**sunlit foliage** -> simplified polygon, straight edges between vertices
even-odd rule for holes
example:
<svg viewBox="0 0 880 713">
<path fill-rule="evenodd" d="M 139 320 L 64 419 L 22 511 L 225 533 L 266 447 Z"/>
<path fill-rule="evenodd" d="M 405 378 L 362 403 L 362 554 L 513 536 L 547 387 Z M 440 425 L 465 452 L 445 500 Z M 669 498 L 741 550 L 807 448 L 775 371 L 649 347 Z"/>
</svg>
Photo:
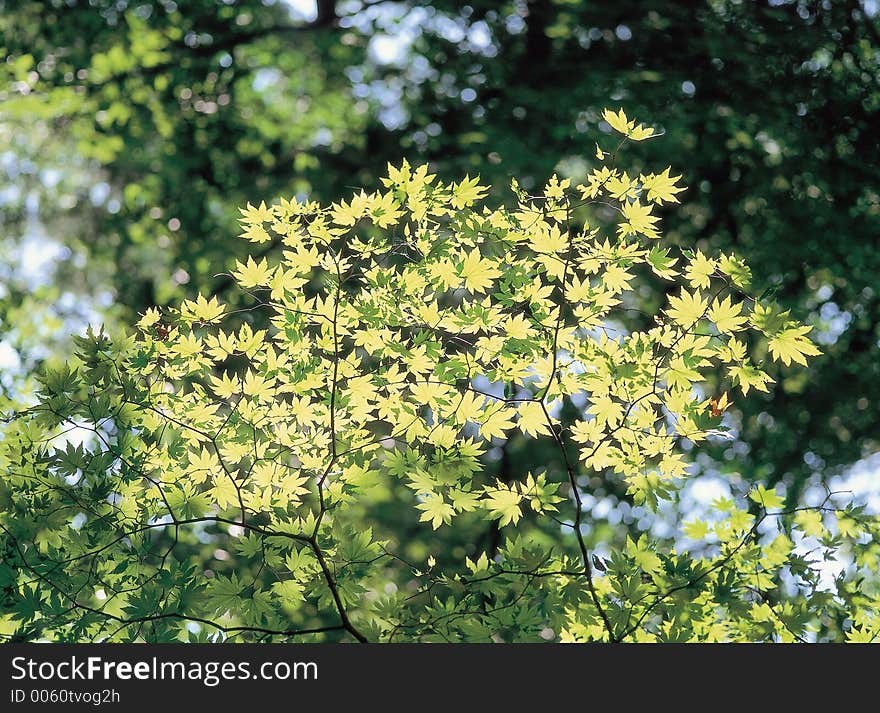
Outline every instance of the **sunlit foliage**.
<svg viewBox="0 0 880 713">
<path fill-rule="evenodd" d="M 58 640 L 349 639 L 364 641 L 716 641 L 873 640 L 878 634 L 878 522 L 832 493 L 820 504 L 789 508 L 780 493 L 759 485 L 738 497 L 717 499 L 707 515 L 681 524 L 673 541 L 648 533 L 611 542 L 600 557 L 585 536 L 592 523 L 582 501 L 593 473 L 622 482 L 629 499 L 651 512 L 676 499 L 689 471 L 688 451 L 729 432 L 728 406 L 774 386 L 765 363 L 804 364 L 819 351 L 789 311 L 750 293 L 751 270 L 735 255 L 676 249 L 661 238 L 661 208 L 676 204 L 683 185 L 670 167 L 630 174 L 619 163 L 627 140 L 654 140 L 655 132 L 618 111 L 605 113 L 618 135 L 596 149 L 597 166 L 582 185 L 552 176 L 540 192 L 530 195 L 513 180 L 511 201 L 491 207 L 478 177 L 445 183 L 423 166 L 390 166 L 381 191 L 358 193 L 330 205 L 292 200 L 242 209 L 242 239 L 251 243 L 279 242 L 279 252 L 238 261 L 231 275 L 247 297 L 244 310 L 210 294 L 141 316 L 136 334 L 113 339 L 94 332 L 78 340 L 77 360 L 43 376 L 39 405 L 10 419 L 3 443 L 2 581 L 12 609 L 7 621 L 20 637 Z M 515 432 L 552 444 L 560 463 L 499 480 L 488 471 L 486 453 Z M 442 538 L 483 521 L 498 530 L 498 543 L 458 557 Z M 628 329 L 641 285 L 657 283 L 667 298 L 645 329 Z M 396 497 L 411 515 L 397 523 L 375 520 L 371 512 Z M 414 561 L 404 548 L 412 532 L 432 534 L 433 548 Z M 823 559 L 844 567 L 832 584 L 823 579 Z M 610 210 L 611 224 L 590 219 L 596 205 Z M 571 404 L 579 409 L 572 422 L 560 415 Z"/>
</svg>

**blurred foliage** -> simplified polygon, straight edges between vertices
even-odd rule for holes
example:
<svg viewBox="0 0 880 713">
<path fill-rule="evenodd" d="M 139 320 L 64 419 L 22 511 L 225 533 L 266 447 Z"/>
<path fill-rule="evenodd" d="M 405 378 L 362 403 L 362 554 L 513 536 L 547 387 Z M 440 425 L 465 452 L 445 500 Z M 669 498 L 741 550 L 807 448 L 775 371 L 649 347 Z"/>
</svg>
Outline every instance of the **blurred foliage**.
<svg viewBox="0 0 880 713">
<path fill-rule="evenodd" d="M 880 40 L 875 4 L 857 1 L 668 3 L 650 0 L 591 3 L 574 0 L 458 3 L 322 1 L 314 4 L 240 0 L 119 1 L 115 0 L 0 0 L 0 34 L 6 61 L 0 70 L 0 128 L 5 170 L 18 190 L 3 193 L 4 260 L 34 254 L 21 248 L 35 221 L 65 248 L 39 295 L 28 290 L 28 280 L 9 277 L 0 335 L 34 366 L 52 352 L 23 316 L 41 314 L 55 320 L 76 295 L 87 296 L 106 319 L 124 318 L 202 291 L 237 299 L 229 277 L 215 275 L 243 254 L 235 235 L 238 205 L 292 195 L 337 199 L 353 187 L 373 187 L 388 160 L 429 161 L 443 178 L 468 172 L 501 187 L 515 174 L 527 190 L 541 184 L 553 170 L 578 181 L 594 167 L 595 131 L 611 131 L 598 110 L 613 103 L 665 130 L 666 138 L 638 146 L 633 166 L 686 165 L 686 208 L 668 216 L 667 233 L 677 244 L 711 251 L 734 249 L 754 266 L 756 286 L 813 323 L 824 354 L 795 377 L 773 372 L 781 388 L 741 406 L 740 440 L 716 451 L 704 467 L 786 486 L 793 501 L 814 475 L 827 475 L 877 450 L 880 427 L 879 279 L 880 147 L 876 139 Z M 551 463 L 554 456 L 513 437 L 496 462 L 501 471 L 515 458 Z M 645 311 L 652 314 L 665 295 L 645 291 Z M 623 493 L 597 479 L 593 491 Z"/>
</svg>

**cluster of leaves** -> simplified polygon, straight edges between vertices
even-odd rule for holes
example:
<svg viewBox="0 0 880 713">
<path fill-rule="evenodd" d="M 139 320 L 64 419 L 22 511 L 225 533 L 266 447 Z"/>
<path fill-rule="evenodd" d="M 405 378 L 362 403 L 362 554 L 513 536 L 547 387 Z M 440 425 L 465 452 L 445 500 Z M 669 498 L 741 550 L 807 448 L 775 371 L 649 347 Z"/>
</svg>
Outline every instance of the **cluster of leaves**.
<svg viewBox="0 0 880 713">
<path fill-rule="evenodd" d="M 412 105 L 414 137 L 425 131 L 424 156 L 462 171 L 478 169 L 484 178 L 498 185 L 500 175 L 516 175 L 530 190 L 552 172 L 579 176 L 597 126 L 603 131 L 602 109 L 611 95 L 638 116 L 661 117 L 666 139 L 640 144 L 628 163 L 633 166 L 681 166 L 691 186 L 685 208 L 667 217 L 668 239 L 707 252 L 734 251 L 754 269 L 756 295 L 774 289 L 774 299 L 811 324 L 825 355 L 811 361 L 809 369 L 792 373 L 770 367 L 779 384 L 772 398 L 759 395 L 736 405 L 742 415 L 741 444 L 706 448 L 715 461 L 708 467 L 729 475 L 739 471 L 755 482 L 784 483 L 791 502 L 821 479 L 829 480 L 855 462 L 878 452 L 880 427 L 880 253 L 874 248 L 880 225 L 880 144 L 876 143 L 873 117 L 880 104 L 880 14 L 874 4 L 851 0 L 825 3 L 721 0 L 700 4 L 644 0 L 598 3 L 581 0 L 470 2 L 473 14 L 461 9 L 459 22 L 488 27 L 493 43 L 491 56 L 427 31 L 417 52 L 438 68 L 443 81 L 419 81 Z M 473 102 L 463 102 L 448 90 L 450 76 L 477 94 Z M 461 4 L 434 0 L 431 7 L 452 13 Z"/>
<path fill-rule="evenodd" d="M 819 505 L 788 508 L 775 490 L 758 487 L 745 497 L 716 500 L 710 517 L 687 523 L 685 549 L 651 536 L 627 537 L 604 559 L 588 546 L 589 513 L 583 502 L 591 474 L 621 481 L 631 501 L 653 511 L 677 494 L 688 475 L 687 450 L 708 439 L 726 437 L 725 411 L 731 399 L 770 389 L 763 359 L 802 363 L 819 352 L 787 310 L 749 295 L 750 270 L 737 256 L 675 250 L 660 239 L 660 211 L 683 189 L 670 171 L 630 174 L 616 166 L 621 146 L 655 135 L 620 112 L 605 115 L 620 135 L 617 145 L 595 149 L 600 164 L 580 186 L 553 176 L 537 196 L 513 183 L 514 205 L 490 208 L 478 178 L 445 183 L 423 166 L 390 167 L 382 189 L 328 205 L 293 200 L 243 209 L 242 239 L 256 245 L 278 241 L 281 253 L 238 261 L 232 277 L 249 298 L 245 309 L 202 295 L 169 311 L 147 310 L 135 335 L 112 340 L 99 333 L 78 340 L 80 364 L 44 376 L 40 403 L 11 423 L 4 441 L 3 583 L 20 636 L 58 640 L 297 639 L 355 638 L 360 641 L 522 641 L 558 638 L 564 641 L 870 640 L 880 634 L 878 572 L 880 523 L 855 507 L 840 507 L 832 493 Z M 499 480 L 486 469 L 492 450 L 516 432 L 553 444 L 561 464 Z M 487 521 L 501 533 L 498 545 L 459 556 L 444 545 L 443 534 Z M 661 280 L 669 298 L 646 329 L 630 329 L 639 286 Z M 416 562 L 402 552 L 408 527 L 437 531 L 436 548 Z M 370 514 L 387 497 L 403 498 L 414 517 L 392 529 Z M 848 565 L 829 591 L 815 555 Z M 589 218 L 598 206 L 613 218 L 607 225 Z M 569 423 L 560 414 L 573 405 L 579 416 Z M 253 327 L 259 313 L 267 328 Z"/>
<path fill-rule="evenodd" d="M 709 252 L 735 250 L 756 271 L 755 293 L 773 288 L 780 303 L 811 324 L 825 354 L 794 375 L 769 366 L 781 388 L 736 404 L 742 416 L 741 443 L 705 449 L 725 476 L 739 471 L 754 482 L 783 482 L 791 504 L 819 478 L 827 479 L 880 448 L 879 253 L 873 246 L 878 229 L 878 145 L 874 123 L 880 100 L 880 18 L 872 4 L 856 0 L 822 3 L 719 0 L 697 6 L 649 0 L 598 3 L 581 0 L 482 1 L 388 0 L 380 3 L 322 0 L 307 18 L 286 3 L 140 0 L 0 1 L 0 151 L 10 184 L 0 207 L 3 283 L 14 284 L 15 242 L 36 218 L 77 257 L 41 274 L 53 283 L 46 294 L 33 295 L 28 285 L 0 298 L 1 339 L 18 352 L 26 372 L 49 351 L 67 354 L 48 326 L 35 336 L 19 334 L 36 313 L 54 315 L 76 297 L 95 295 L 103 318 L 112 321 L 203 292 L 220 291 L 228 303 L 239 296 L 231 281 L 215 282 L 212 276 L 244 251 L 233 235 L 238 206 L 251 198 L 301 194 L 332 200 L 350 185 L 372 187 L 385 162 L 405 155 L 414 163 L 429 161 L 442 178 L 477 172 L 500 190 L 512 174 L 530 191 L 554 171 L 580 182 L 594 131 L 609 131 L 600 109 L 611 95 L 640 115 L 662 117 L 666 140 L 641 144 L 630 165 L 664 166 L 688 155 L 689 206 L 668 216 L 668 239 Z M 658 295 L 639 295 L 651 315 Z M 373 50 L 392 47 L 394 59 Z"/>
</svg>

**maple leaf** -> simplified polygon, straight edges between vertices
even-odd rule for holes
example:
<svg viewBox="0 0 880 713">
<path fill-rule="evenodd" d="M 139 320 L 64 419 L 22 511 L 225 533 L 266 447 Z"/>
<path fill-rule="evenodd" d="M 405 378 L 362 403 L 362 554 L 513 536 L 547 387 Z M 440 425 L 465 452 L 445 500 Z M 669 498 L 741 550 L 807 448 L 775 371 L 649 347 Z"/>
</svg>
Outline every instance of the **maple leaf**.
<svg viewBox="0 0 880 713">
<path fill-rule="evenodd" d="M 550 431 L 544 411 L 540 402 L 532 401 L 520 403 L 517 408 L 519 415 L 519 419 L 517 425 L 520 431 L 526 434 L 536 438 L 540 435 L 551 433 Z"/>
<path fill-rule="evenodd" d="M 242 223 L 250 224 L 270 222 L 276 218 L 272 208 L 266 206 L 265 202 L 261 202 L 259 206 L 255 207 L 248 202 L 246 208 L 240 208 L 239 210 L 243 217 L 239 219 Z"/>
<path fill-rule="evenodd" d="M 499 481 L 495 488 L 486 488 L 485 495 L 483 502 L 491 517 L 499 520 L 499 526 L 517 523 L 522 515 L 520 504 L 523 497 L 510 486 Z"/>
<path fill-rule="evenodd" d="M 185 319 L 191 321 L 200 321 L 206 323 L 211 323 L 219 321 L 225 312 L 224 306 L 220 304 L 216 296 L 208 300 L 202 295 L 198 295 L 197 300 L 184 300 L 181 306 L 181 316 Z"/>
<path fill-rule="evenodd" d="M 708 312 L 708 318 L 713 321 L 719 332 L 723 334 L 735 332 L 741 330 L 747 321 L 747 317 L 742 314 L 743 303 L 733 303 L 729 295 L 723 300 L 716 299 Z"/>
<path fill-rule="evenodd" d="M 685 271 L 685 275 L 693 288 L 708 288 L 711 283 L 710 278 L 714 274 L 717 262 L 704 256 L 700 250 L 695 255 L 688 266 Z"/>
<path fill-rule="evenodd" d="M 691 293 L 682 288 L 680 296 L 669 296 L 670 307 L 666 311 L 669 316 L 677 323 L 686 328 L 691 326 L 703 317 L 708 305 L 708 300 L 702 297 L 699 291 Z"/>
<path fill-rule="evenodd" d="M 479 250 L 475 248 L 465 256 L 458 274 L 464 279 L 466 288 L 474 293 L 482 293 L 492 284 L 493 280 L 502 274 L 493 261 L 482 257 Z"/>
<path fill-rule="evenodd" d="M 479 176 L 471 179 L 467 174 L 464 179 L 453 186 L 451 205 L 459 209 L 464 208 L 470 205 L 475 201 L 485 196 L 489 188 L 479 185 Z"/>
<path fill-rule="evenodd" d="M 426 522 L 430 522 L 434 530 L 438 529 L 442 524 L 449 524 L 455 512 L 453 506 L 445 501 L 441 494 L 432 494 L 425 497 L 424 500 L 416 505 L 417 509 L 422 511 L 419 521 Z"/>
<path fill-rule="evenodd" d="M 232 274 L 240 286 L 245 289 L 251 288 L 260 285 L 267 284 L 272 274 L 272 268 L 269 267 L 266 260 L 262 259 L 258 261 L 249 256 L 246 263 L 236 260 L 236 269 Z"/>
<path fill-rule="evenodd" d="M 670 176 L 671 167 L 667 167 L 662 173 L 658 174 L 653 173 L 639 176 L 643 189 L 648 191 L 647 196 L 648 200 L 660 204 L 667 202 L 679 203 L 675 195 L 685 190 L 685 187 L 674 185 L 681 179 L 681 175 L 675 176 Z"/>
<path fill-rule="evenodd" d="M 603 117 L 613 129 L 635 141 L 640 141 L 655 135 L 654 129 L 640 125 L 636 126 L 634 121 L 629 120 L 621 108 L 616 114 L 607 108 L 603 110 Z"/>
<path fill-rule="evenodd" d="M 504 438 L 506 432 L 515 426 L 512 419 L 515 412 L 513 409 L 500 408 L 490 414 L 480 425 L 479 431 L 481 436 L 486 440 L 490 440 L 494 437 Z"/>
<path fill-rule="evenodd" d="M 651 203 L 643 204 L 637 199 L 631 202 L 625 202 L 621 209 L 626 221 L 619 224 L 618 230 L 621 235 L 634 235 L 638 233 L 642 234 L 650 238 L 656 238 L 660 237 L 654 224 L 659 221 L 659 217 L 651 215 L 653 207 Z"/>
<path fill-rule="evenodd" d="M 820 351 L 805 335 L 812 330 L 811 326 L 806 325 L 798 327 L 789 327 L 775 334 L 769 341 L 770 352 L 776 360 L 788 366 L 792 361 L 803 365 L 807 365 L 806 357 L 820 355 Z"/>
<path fill-rule="evenodd" d="M 591 405 L 587 411 L 596 417 L 596 421 L 601 424 L 606 424 L 612 427 L 616 426 L 623 418 L 624 409 L 622 405 L 614 400 L 608 395 L 594 396 Z"/>
</svg>

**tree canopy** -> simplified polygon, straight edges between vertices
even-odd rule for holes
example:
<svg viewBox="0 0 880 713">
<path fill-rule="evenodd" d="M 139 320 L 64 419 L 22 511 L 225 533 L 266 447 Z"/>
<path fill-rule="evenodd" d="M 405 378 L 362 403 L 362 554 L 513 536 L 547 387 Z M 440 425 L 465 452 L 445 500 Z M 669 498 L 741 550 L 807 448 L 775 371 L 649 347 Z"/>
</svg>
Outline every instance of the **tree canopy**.
<svg viewBox="0 0 880 713">
<path fill-rule="evenodd" d="M 668 164 L 687 154 L 688 209 L 672 217 L 669 234 L 679 243 L 741 252 L 784 305 L 801 310 L 821 331 L 826 353 L 802 379 L 787 381 L 772 401 L 757 400 L 743 410 L 745 445 L 719 467 L 788 483 L 795 492 L 875 451 L 878 413 L 877 159 L 872 116 L 878 107 L 877 20 L 872 6 L 860 2 L 644 3 L 515 2 L 511 3 L 321 2 L 299 14 L 286 4 L 257 1 L 108 2 L 5 2 L 1 13 L 8 85 L 3 106 L 6 149 L 19 156 L 14 175 L 35 184 L 41 221 L 55 225 L 65 247 L 85 257 L 89 276 L 77 275 L 85 291 L 102 284 L 129 315 L 205 288 L 218 264 L 239 250 L 233 239 L 236 205 L 300 192 L 333 200 L 348 186 L 374 186 L 383 164 L 405 154 L 414 162 L 430 160 L 443 177 L 477 172 L 492 185 L 518 175 L 527 188 L 555 170 L 578 180 L 591 147 L 590 136 L 610 98 L 663 125 L 668 139 L 645 148 L 644 159 Z M 85 174 L 89 176 L 43 185 L 27 166 Z M 3 207 L 8 226 L 26 220 L 25 191 Z"/>
<path fill-rule="evenodd" d="M 668 538 L 610 530 L 601 540 L 584 519 L 583 499 L 596 475 L 618 480 L 634 504 L 649 513 L 676 496 L 687 475 L 686 450 L 729 435 L 724 416 L 731 403 L 771 388 L 763 363 L 802 364 L 819 353 L 805 327 L 776 303 L 750 295 L 751 271 L 737 256 L 673 249 L 661 239 L 658 210 L 685 190 L 671 170 L 631 174 L 617 166 L 622 146 L 654 137 L 656 130 L 607 109 L 604 118 L 622 138 L 594 151 L 598 165 L 579 186 L 553 175 L 537 195 L 512 182 L 516 203 L 493 208 L 483 202 L 489 189 L 470 177 L 445 184 L 425 166 L 390 168 L 382 189 L 330 204 L 291 200 L 242 208 L 242 239 L 255 247 L 279 241 L 282 254 L 239 260 L 230 276 L 246 296 L 243 308 L 203 294 L 171 310 L 148 309 L 136 335 L 114 339 L 93 332 L 78 340 L 78 360 L 42 377 L 38 404 L 15 418 L 6 438 L 5 574 L 14 620 L 49 640 L 190 640 L 352 637 L 359 641 L 574 641 L 873 640 L 878 634 L 878 521 L 830 491 L 818 505 L 788 508 L 778 492 L 761 485 L 713 502 L 711 509 Z M 555 462 L 495 475 L 484 458 L 514 431 L 557 449 Z M 634 297 L 643 283 L 666 282 L 669 299 L 642 330 Z M 822 560 L 846 564 L 832 591 L 822 582 Z M 482 544 L 468 540 L 483 522 L 490 536 Z M 78 444 L 57 441 L 72 428 L 83 434 Z"/>
<path fill-rule="evenodd" d="M 500 2 L 185 0 L 0 0 L 0 155 L 10 186 L 0 192 L 0 275 L 0 412 L 14 414 L 47 400 L 46 373 L 63 379 L 60 393 L 84 397 L 82 369 L 62 366 L 85 322 L 103 323 L 112 339 L 145 315 L 163 314 L 158 328 L 180 338 L 168 315 L 214 306 L 233 319 L 235 339 L 274 334 L 271 310 L 254 308 L 254 286 L 242 288 L 239 277 L 278 263 L 286 236 L 267 225 L 261 243 L 238 240 L 239 206 L 342 205 L 357 215 L 359 191 L 385 191 L 386 164 L 429 165 L 437 185 L 483 185 L 491 212 L 506 202 L 512 176 L 522 196 L 540 197 L 551 174 L 574 195 L 615 150 L 620 106 L 664 137 L 627 143 L 626 180 L 650 194 L 650 175 L 663 186 L 672 165 L 684 190 L 643 218 L 663 216 L 666 256 L 634 256 L 646 271 L 670 256 L 720 276 L 734 254 L 752 269 L 748 294 L 804 321 L 820 351 L 801 369 L 788 369 L 803 335 L 792 332 L 767 353 L 769 334 L 742 342 L 768 381 L 743 367 L 749 394 L 732 395 L 742 382 L 713 363 L 703 414 L 722 410 L 727 438 L 712 437 L 683 454 L 690 476 L 779 494 L 786 517 L 763 518 L 754 501 L 749 514 L 763 526 L 792 519 L 800 508 L 816 508 L 842 473 L 877 451 L 880 428 L 878 262 L 878 146 L 875 137 L 880 48 L 876 4 L 857 0 L 681 3 L 526 0 Z M 584 491 L 590 548 L 657 529 L 629 482 L 610 465 L 590 475 Z M 529 473 L 566 471 L 558 443 L 546 434 L 513 427 L 477 457 L 481 475 L 509 485 Z M 623 334 L 647 334 L 682 294 L 680 281 L 642 279 L 641 273 L 618 314 Z M 461 556 L 501 553 L 504 526 L 475 509 L 452 537 Z M 79 343 L 80 360 L 97 380 L 104 357 L 121 365 L 122 352 L 92 352 L 103 338 Z M 409 516 L 393 489 L 377 508 L 375 530 Z M 574 391 L 560 397 L 559 428 L 583 418 L 584 403 Z M 432 537 L 412 522 L 413 562 L 435 550 Z M 613 220 L 596 206 L 579 206 L 575 220 L 594 226 Z M 207 557 L 211 533 L 185 535 L 187 551 Z M 227 367 L 244 380 L 253 355 L 229 354 Z M 303 286 L 309 299 L 326 299 L 328 286 L 313 276 Z M 3 427 L 1 451 L 20 436 L 18 418 Z M 615 201 L 632 202 L 619 175 Z M 492 252 L 473 256 L 477 276 Z M 840 621 L 821 635 L 832 639 L 846 628 Z M 333 626 L 323 609 L 314 626 Z M 708 298 L 707 310 L 734 307 Z M 563 449 L 576 465 L 577 454 L 570 443 Z M 692 498 L 685 488 L 676 507 Z"/>
</svg>

